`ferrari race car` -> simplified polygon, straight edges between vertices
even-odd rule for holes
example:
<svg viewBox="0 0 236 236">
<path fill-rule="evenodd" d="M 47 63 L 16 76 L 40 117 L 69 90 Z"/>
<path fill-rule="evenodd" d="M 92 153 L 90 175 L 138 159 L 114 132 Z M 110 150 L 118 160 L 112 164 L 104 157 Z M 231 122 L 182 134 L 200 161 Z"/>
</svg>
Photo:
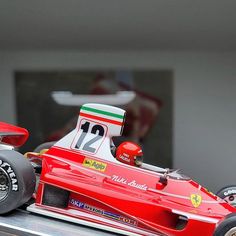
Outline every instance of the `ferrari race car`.
<svg viewBox="0 0 236 236">
<path fill-rule="evenodd" d="M 209 192 L 203 187 L 178 171 L 157 167 L 144 163 L 140 167 L 128 165 L 117 160 L 111 152 L 111 137 L 120 136 L 124 125 L 125 111 L 116 107 L 99 104 L 86 104 L 81 107 L 76 128 L 60 140 L 41 152 L 31 152 L 23 155 L 13 149 L 25 142 L 28 136 L 27 130 L 0 122 L 0 214 L 9 212 L 25 203 L 30 199 L 34 199 L 33 203 L 26 208 L 29 212 L 102 229 L 125 235 L 173 235 L 179 236 L 186 235 L 197 236 L 201 235 L 232 236 L 236 234 L 236 209 L 223 200 Z"/>
</svg>

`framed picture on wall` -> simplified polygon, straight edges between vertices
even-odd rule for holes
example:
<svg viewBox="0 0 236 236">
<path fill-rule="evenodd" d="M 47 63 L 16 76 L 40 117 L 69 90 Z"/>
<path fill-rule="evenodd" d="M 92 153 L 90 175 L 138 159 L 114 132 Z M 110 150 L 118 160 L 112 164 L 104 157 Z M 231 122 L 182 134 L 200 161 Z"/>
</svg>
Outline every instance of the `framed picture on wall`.
<svg viewBox="0 0 236 236">
<path fill-rule="evenodd" d="M 79 110 L 82 104 L 90 102 L 107 104 L 121 107 L 127 111 L 126 120 L 122 138 L 114 138 L 114 143 L 117 145 L 125 140 L 130 140 L 138 143 L 142 146 L 144 154 L 145 162 L 161 166 L 172 167 L 172 133 L 173 105 L 173 72 L 170 70 L 110 70 L 104 71 L 92 70 L 90 71 L 17 71 L 15 74 L 15 83 L 17 115 L 18 124 L 27 128 L 30 132 L 30 137 L 22 151 L 32 151 L 35 147 L 44 142 L 58 140 L 72 130 L 76 126 Z"/>
</svg>

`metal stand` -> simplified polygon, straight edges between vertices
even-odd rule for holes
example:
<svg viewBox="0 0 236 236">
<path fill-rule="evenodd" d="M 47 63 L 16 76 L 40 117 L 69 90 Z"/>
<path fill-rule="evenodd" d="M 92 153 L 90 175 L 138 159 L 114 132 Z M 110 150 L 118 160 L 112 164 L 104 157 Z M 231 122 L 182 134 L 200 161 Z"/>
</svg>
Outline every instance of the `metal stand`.
<svg viewBox="0 0 236 236">
<path fill-rule="evenodd" d="M 63 221 L 37 215 L 36 215 L 20 209 L 8 214 L 0 217 L 0 236 L 13 236 L 17 235 L 22 236 L 64 236 L 77 236 L 75 235 L 84 236 L 104 236 L 119 235 L 100 230 L 70 223 L 65 222 Z"/>
</svg>

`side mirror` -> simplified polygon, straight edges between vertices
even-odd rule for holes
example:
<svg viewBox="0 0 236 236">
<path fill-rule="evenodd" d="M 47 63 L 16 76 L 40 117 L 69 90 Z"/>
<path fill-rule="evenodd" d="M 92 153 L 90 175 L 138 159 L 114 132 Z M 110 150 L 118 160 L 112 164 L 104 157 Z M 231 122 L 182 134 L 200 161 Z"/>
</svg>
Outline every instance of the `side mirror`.
<svg viewBox="0 0 236 236">
<path fill-rule="evenodd" d="M 157 184 L 156 185 L 156 189 L 162 190 L 168 183 L 167 175 L 165 174 L 162 176 L 161 176 Z"/>
</svg>

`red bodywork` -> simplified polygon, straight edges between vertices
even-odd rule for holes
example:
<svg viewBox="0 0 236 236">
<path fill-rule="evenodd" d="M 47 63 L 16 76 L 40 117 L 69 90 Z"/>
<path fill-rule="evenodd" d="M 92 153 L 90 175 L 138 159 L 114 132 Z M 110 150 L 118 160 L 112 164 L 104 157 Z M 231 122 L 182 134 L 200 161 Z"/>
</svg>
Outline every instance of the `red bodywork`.
<svg viewBox="0 0 236 236">
<path fill-rule="evenodd" d="M 123 221 L 132 226 L 146 231 L 148 235 L 153 234 L 162 235 L 212 235 L 218 222 L 222 220 L 227 215 L 235 211 L 235 209 L 212 194 L 195 182 L 189 179 L 179 179 L 168 177 L 167 182 L 163 184 L 159 181 L 162 174 L 135 167 L 109 162 L 102 159 L 87 156 L 75 151 L 52 146 L 43 156 L 43 167 L 35 205 L 57 212 L 75 217 L 77 215 L 72 215 L 69 210 L 72 209 L 83 211 L 105 218 L 113 216 L 114 220 L 119 222 Z M 64 209 L 43 205 L 43 198 L 44 188 L 47 184 L 68 190 L 70 193 L 68 206 Z M 196 200 L 195 207 L 191 200 L 191 194 L 193 197 L 200 196 L 201 199 Z M 181 218 L 184 218 L 184 225 L 178 226 Z M 86 160 L 91 162 L 86 166 Z M 98 165 L 92 165 L 93 162 Z M 107 215 L 103 213 L 108 211 Z"/>
<path fill-rule="evenodd" d="M 0 122 L 0 139 L 1 143 L 3 143 L 17 147 L 21 146 L 25 143 L 28 138 L 29 134 L 27 130 L 23 128 L 12 125 L 2 122 Z"/>
<path fill-rule="evenodd" d="M 179 236 L 186 235 L 197 236 L 202 235 L 207 236 L 213 235 L 216 228 L 229 214 L 236 212 L 236 209 L 206 190 L 205 188 L 177 171 L 169 171 L 143 163 L 141 167 L 132 166 L 119 162 L 112 156 L 110 147 L 112 135 L 120 135 L 124 121 L 125 113 L 121 110 L 101 105 L 92 104 L 82 107 L 83 112 L 95 113 L 95 115 L 80 113 L 77 128 L 60 140 L 45 152 L 35 153 L 30 153 L 29 158 L 35 157 L 42 159 L 42 169 L 36 194 L 34 207 L 53 217 L 62 216 L 72 219 L 77 219 L 96 224 L 99 228 L 109 227 L 110 229 L 123 230 L 129 235 L 174 235 Z M 5 143 L 17 146 L 23 145 L 28 136 L 28 132 L 24 129 L 2 123 L 0 123 L 0 136 Z"/>
</svg>

